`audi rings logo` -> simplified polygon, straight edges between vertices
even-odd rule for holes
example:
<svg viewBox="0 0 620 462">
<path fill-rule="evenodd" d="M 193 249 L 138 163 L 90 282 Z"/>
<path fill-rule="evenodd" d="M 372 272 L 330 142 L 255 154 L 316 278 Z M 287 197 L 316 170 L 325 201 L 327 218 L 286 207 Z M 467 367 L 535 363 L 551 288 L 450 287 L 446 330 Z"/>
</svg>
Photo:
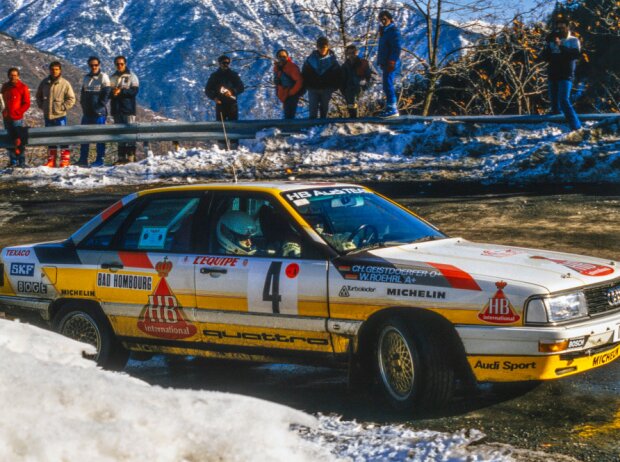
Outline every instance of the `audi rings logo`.
<svg viewBox="0 0 620 462">
<path fill-rule="evenodd" d="M 607 299 L 610 306 L 615 307 L 616 307 L 620 306 L 620 285 L 618 285 L 607 290 L 606 295 L 607 293 Z"/>
</svg>

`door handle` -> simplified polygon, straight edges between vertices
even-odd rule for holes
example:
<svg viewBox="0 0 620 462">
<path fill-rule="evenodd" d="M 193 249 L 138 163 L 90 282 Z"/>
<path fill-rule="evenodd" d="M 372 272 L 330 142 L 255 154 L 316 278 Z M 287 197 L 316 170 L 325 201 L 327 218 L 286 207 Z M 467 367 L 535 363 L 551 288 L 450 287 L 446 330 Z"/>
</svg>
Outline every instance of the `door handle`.
<svg viewBox="0 0 620 462">
<path fill-rule="evenodd" d="M 221 268 L 201 268 L 200 271 L 201 274 L 225 274 L 227 273 L 227 269 Z"/>
<path fill-rule="evenodd" d="M 114 271 L 119 270 L 124 268 L 124 265 L 120 263 L 116 262 L 111 262 L 113 263 L 102 263 L 101 266 L 102 269 L 108 269 L 112 271 Z"/>
</svg>

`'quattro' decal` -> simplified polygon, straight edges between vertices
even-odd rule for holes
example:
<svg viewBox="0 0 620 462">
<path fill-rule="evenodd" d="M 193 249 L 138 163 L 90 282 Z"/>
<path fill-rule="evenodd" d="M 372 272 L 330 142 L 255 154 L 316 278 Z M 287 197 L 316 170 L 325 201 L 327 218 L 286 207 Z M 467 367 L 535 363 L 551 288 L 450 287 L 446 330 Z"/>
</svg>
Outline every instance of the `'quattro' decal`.
<svg viewBox="0 0 620 462">
<path fill-rule="evenodd" d="M 166 282 L 166 278 L 172 269 L 172 263 L 165 257 L 163 261 L 156 263 L 155 268 L 161 278 L 154 292 L 149 297 L 149 302 L 144 307 L 139 316 L 138 327 L 141 331 L 149 335 L 160 338 L 176 340 L 191 337 L 197 333 L 197 328 L 193 325 L 185 320 L 183 310 L 174 294 Z"/>
<path fill-rule="evenodd" d="M 17 276 L 23 276 L 30 277 L 34 276 L 35 265 L 31 263 L 12 263 L 10 267 L 10 275 Z"/>
<path fill-rule="evenodd" d="M 539 259 L 551 261 L 555 263 L 563 265 L 583 275 L 595 277 L 605 276 L 613 273 L 614 269 L 610 267 L 596 264 L 566 260 L 558 260 L 545 257 L 541 256 L 533 256 L 529 258 L 535 259 Z"/>
<path fill-rule="evenodd" d="M 505 324 L 517 322 L 521 317 L 516 313 L 514 308 L 506 297 L 503 291 L 507 284 L 505 281 L 496 282 L 497 291 L 480 313 L 478 315 L 478 319 L 491 323 Z"/>
</svg>

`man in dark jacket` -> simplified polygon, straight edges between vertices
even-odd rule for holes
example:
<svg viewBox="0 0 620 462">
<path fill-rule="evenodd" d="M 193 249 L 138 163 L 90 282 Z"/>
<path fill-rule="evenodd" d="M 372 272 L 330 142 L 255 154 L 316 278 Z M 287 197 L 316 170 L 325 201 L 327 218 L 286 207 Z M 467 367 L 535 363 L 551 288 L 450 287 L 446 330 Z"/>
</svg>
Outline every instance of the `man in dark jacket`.
<svg viewBox="0 0 620 462">
<path fill-rule="evenodd" d="M 25 167 L 25 146 L 24 138 L 21 134 L 24 128 L 23 121 L 24 114 L 30 108 L 30 92 L 28 86 L 23 83 L 20 79 L 20 74 L 18 68 L 10 68 L 7 73 L 8 81 L 3 84 L 0 91 L 0 96 L 4 104 L 2 108 L 2 115 L 5 129 L 7 130 L 9 136 L 13 141 L 15 147 L 8 149 L 10 167 Z"/>
<path fill-rule="evenodd" d="M 91 71 L 85 75 L 80 94 L 80 101 L 83 113 L 81 125 L 105 125 L 107 117 L 107 105 L 112 91 L 109 76 L 105 73 L 101 71 L 99 57 L 91 56 L 88 60 L 88 65 Z M 96 143 L 97 158 L 90 166 L 97 167 L 103 166 L 105 154 L 105 143 Z M 79 166 L 88 166 L 89 144 L 82 144 L 80 152 Z"/>
<path fill-rule="evenodd" d="M 283 104 L 284 119 L 294 119 L 295 117 L 299 100 L 303 92 L 303 79 L 299 67 L 291 59 L 286 50 L 281 49 L 276 52 L 276 62 L 274 65 L 274 82 L 276 86 L 277 96 Z"/>
<path fill-rule="evenodd" d="M 329 43 L 327 37 L 320 37 L 317 41 L 316 48 L 306 60 L 302 69 L 302 73 L 304 84 L 308 91 L 309 109 L 309 118 L 315 119 L 320 112 L 320 118 L 326 118 L 329 111 L 329 102 L 334 91 L 340 87 L 341 77 L 341 67 L 334 53 L 329 48 Z"/>
<path fill-rule="evenodd" d="M 116 70 L 110 78 L 111 88 L 111 112 L 115 124 L 120 124 L 135 123 L 136 119 L 136 98 L 139 91 L 139 81 L 137 76 L 127 68 L 127 59 L 123 56 L 117 56 L 114 60 Z M 135 162 L 136 158 L 136 143 L 118 142 L 118 157 L 117 164 L 125 164 L 129 162 Z"/>
<path fill-rule="evenodd" d="M 570 33 L 569 25 L 566 19 L 557 19 L 554 32 L 548 37 L 546 46 L 540 58 L 549 63 L 549 75 L 548 88 L 551 105 L 551 113 L 556 114 L 563 113 L 572 131 L 581 129 L 581 123 L 570 102 L 570 94 L 575 74 L 576 63 L 580 56 L 581 52 L 579 39 Z"/>
<path fill-rule="evenodd" d="M 218 58 L 219 69 L 210 75 L 205 88 L 205 95 L 216 103 L 216 120 L 221 121 L 233 121 L 238 120 L 238 103 L 237 98 L 244 90 L 244 86 L 238 73 L 230 69 L 231 59 L 228 55 L 223 55 Z"/>
<path fill-rule="evenodd" d="M 359 57 L 356 45 L 348 45 L 345 51 L 345 61 L 342 67 L 342 82 L 341 91 L 347 104 L 348 113 L 350 118 L 357 118 L 358 114 L 358 100 L 362 92 L 370 86 L 373 76 L 375 73 L 368 60 Z"/>
<path fill-rule="evenodd" d="M 383 117 L 394 117 L 399 115 L 397 104 L 397 99 L 394 85 L 395 71 L 400 59 L 401 47 L 401 39 L 400 34 L 393 21 L 393 17 L 390 12 L 384 10 L 379 13 L 379 20 L 381 24 L 379 31 L 379 39 L 377 60 L 377 64 L 382 71 L 383 75 L 383 88 L 386 98 L 386 104 L 384 112 L 380 115 Z"/>
</svg>

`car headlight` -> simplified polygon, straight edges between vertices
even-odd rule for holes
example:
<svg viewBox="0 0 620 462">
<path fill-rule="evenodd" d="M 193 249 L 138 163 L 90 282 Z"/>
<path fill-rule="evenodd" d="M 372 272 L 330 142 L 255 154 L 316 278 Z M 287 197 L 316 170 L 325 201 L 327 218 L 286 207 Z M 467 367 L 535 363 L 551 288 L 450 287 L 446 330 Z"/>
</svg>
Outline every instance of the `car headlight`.
<svg viewBox="0 0 620 462">
<path fill-rule="evenodd" d="M 562 322 L 582 317 L 588 315 L 587 304 L 583 292 L 577 292 L 548 298 L 537 298 L 530 300 L 527 307 L 526 318 L 526 323 L 553 323 Z"/>
</svg>

